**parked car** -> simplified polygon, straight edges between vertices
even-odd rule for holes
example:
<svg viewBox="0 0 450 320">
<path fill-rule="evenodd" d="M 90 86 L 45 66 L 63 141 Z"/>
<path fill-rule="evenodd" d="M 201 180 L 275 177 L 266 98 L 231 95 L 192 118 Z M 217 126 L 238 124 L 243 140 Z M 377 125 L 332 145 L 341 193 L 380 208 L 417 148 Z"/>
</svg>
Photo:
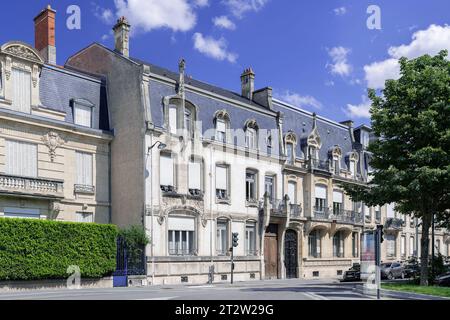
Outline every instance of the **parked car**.
<svg viewBox="0 0 450 320">
<path fill-rule="evenodd" d="M 441 286 L 450 287 L 450 272 L 448 272 L 444 274 L 439 276 L 435 279 L 435 284 Z"/>
<path fill-rule="evenodd" d="M 344 272 L 343 279 L 343 281 L 360 281 L 361 279 L 360 264 L 353 264 L 353 265 L 349 270 Z"/>
<path fill-rule="evenodd" d="M 405 264 L 404 267 L 404 277 L 407 278 L 416 278 L 420 276 L 420 265 L 416 263 L 412 263 L 414 264 Z"/>
<path fill-rule="evenodd" d="M 392 262 L 394 263 L 382 263 L 380 267 L 381 278 L 391 280 L 399 278 L 405 279 L 405 274 L 403 266 L 401 264 L 397 262 Z"/>
</svg>

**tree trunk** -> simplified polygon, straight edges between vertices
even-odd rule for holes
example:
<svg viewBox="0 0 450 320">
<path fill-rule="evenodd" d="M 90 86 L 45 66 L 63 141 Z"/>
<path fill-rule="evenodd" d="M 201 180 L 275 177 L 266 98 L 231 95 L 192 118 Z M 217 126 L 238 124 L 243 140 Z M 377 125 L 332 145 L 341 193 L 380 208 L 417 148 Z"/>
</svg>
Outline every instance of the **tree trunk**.
<svg viewBox="0 0 450 320">
<path fill-rule="evenodd" d="M 421 263 L 420 281 L 420 285 L 424 286 L 428 286 L 429 269 L 428 265 L 429 257 L 429 235 L 431 220 L 431 214 L 425 214 L 422 218 L 422 223 L 421 246 L 421 255 L 420 259 Z"/>
</svg>

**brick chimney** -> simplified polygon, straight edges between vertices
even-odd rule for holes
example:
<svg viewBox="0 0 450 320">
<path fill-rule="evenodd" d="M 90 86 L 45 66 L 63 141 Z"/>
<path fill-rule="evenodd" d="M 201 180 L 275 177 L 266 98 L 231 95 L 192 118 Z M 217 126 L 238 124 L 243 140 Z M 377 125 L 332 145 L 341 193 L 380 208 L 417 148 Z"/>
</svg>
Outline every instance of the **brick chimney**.
<svg viewBox="0 0 450 320">
<path fill-rule="evenodd" d="M 122 17 L 118 19 L 116 24 L 113 28 L 115 41 L 115 51 L 119 52 L 121 54 L 126 57 L 129 57 L 129 39 L 130 25 L 125 17 L 122 16 Z"/>
<path fill-rule="evenodd" d="M 255 81 L 255 74 L 252 69 L 253 68 L 248 68 L 242 73 L 241 78 L 242 96 L 248 98 L 246 99 L 252 100 L 255 87 L 254 83 Z"/>
<path fill-rule="evenodd" d="M 52 64 L 56 64 L 56 57 L 55 34 L 55 23 L 56 11 L 49 5 L 34 19 L 35 27 L 35 47 L 39 52 L 41 56 L 45 61 L 47 63 Z"/>
</svg>

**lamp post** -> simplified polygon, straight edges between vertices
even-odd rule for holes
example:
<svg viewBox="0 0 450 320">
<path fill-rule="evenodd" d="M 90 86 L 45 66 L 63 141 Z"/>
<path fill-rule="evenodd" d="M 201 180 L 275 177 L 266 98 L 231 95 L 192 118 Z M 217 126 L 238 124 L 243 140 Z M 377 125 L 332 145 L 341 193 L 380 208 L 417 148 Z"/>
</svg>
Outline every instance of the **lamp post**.
<svg viewBox="0 0 450 320">
<path fill-rule="evenodd" d="M 155 272 L 154 263 L 154 240 L 153 235 L 154 231 L 153 206 L 153 171 L 152 151 L 156 145 L 157 147 L 158 145 L 158 150 L 163 150 L 168 146 L 160 141 L 156 141 L 152 146 L 148 148 L 147 159 L 150 158 L 150 205 L 151 227 L 151 248 L 152 270 L 152 285 L 154 285 L 154 276 Z M 145 215 L 144 222 L 146 226 L 146 213 Z M 146 204 L 144 207 L 144 212 L 146 212 Z"/>
</svg>

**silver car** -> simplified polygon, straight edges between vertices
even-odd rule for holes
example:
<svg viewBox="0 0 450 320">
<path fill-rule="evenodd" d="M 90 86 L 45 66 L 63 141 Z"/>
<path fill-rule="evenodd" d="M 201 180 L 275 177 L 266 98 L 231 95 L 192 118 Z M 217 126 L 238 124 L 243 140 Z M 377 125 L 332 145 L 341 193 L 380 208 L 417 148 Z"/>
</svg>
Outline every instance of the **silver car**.
<svg viewBox="0 0 450 320">
<path fill-rule="evenodd" d="M 392 262 L 394 263 L 382 263 L 380 267 L 381 269 L 381 278 L 391 280 L 399 278 L 404 279 L 405 277 L 404 269 L 402 265 L 401 264 L 397 262 Z"/>
</svg>

